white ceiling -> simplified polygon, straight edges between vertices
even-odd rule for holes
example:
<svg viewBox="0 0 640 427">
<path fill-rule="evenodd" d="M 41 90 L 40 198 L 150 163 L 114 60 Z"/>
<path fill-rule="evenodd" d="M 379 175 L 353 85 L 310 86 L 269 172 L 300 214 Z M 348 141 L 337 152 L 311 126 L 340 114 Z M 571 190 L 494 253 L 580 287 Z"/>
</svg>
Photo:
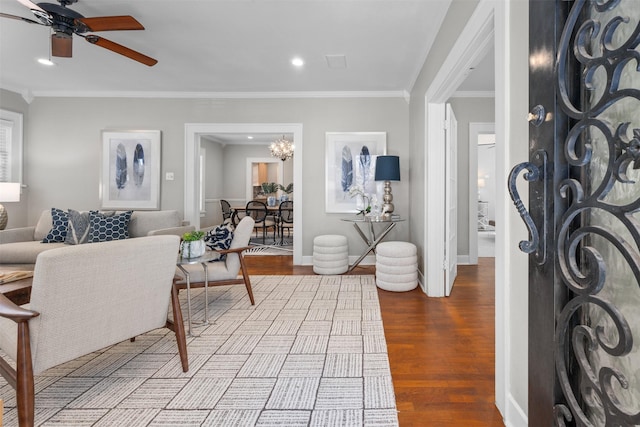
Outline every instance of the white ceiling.
<svg viewBox="0 0 640 427">
<path fill-rule="evenodd" d="M 49 54 L 49 28 L 0 17 L 0 87 L 31 96 L 121 94 L 158 94 L 194 96 L 210 93 L 240 94 L 312 92 L 386 92 L 392 94 L 410 90 L 430 48 L 451 0 L 172 0 L 80 0 L 69 7 L 85 16 L 132 15 L 146 27 L 144 31 L 115 31 L 96 34 L 157 59 L 158 65 L 149 67 L 87 42 L 74 35 L 73 58 L 53 58 L 56 66 L 46 68 L 35 61 Z M 31 12 L 16 0 L 0 0 L 0 12 L 35 19 Z M 346 69 L 332 69 L 327 66 L 326 55 L 346 55 Z M 305 65 L 298 70 L 289 62 L 295 56 L 303 57 Z"/>
</svg>

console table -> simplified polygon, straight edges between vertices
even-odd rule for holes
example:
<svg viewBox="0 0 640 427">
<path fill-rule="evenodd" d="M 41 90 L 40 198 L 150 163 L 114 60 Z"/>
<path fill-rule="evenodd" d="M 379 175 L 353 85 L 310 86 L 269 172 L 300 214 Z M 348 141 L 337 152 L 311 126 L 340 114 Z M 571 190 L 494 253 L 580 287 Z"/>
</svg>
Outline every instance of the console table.
<svg viewBox="0 0 640 427">
<path fill-rule="evenodd" d="M 405 220 L 400 218 L 383 219 L 380 217 L 361 217 L 359 218 L 343 218 L 342 221 L 351 222 L 361 238 L 367 244 L 367 248 L 349 268 L 347 272 L 352 271 L 370 252 L 375 251 L 376 247 L 398 223 Z M 377 235 L 373 224 L 381 224 L 381 232 Z"/>
</svg>

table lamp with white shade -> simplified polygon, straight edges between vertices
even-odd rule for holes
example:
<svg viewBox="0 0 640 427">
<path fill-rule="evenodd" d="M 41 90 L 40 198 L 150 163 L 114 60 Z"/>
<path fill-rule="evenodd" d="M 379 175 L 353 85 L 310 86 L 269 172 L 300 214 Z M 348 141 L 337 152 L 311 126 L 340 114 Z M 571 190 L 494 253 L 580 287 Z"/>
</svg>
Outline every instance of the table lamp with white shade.
<svg viewBox="0 0 640 427">
<path fill-rule="evenodd" d="M 4 182 L 0 182 L 0 202 L 20 202 L 20 183 Z M 7 225 L 8 219 L 8 215 L 6 210 L 4 206 L 0 203 L 0 230 L 4 230 Z"/>
<path fill-rule="evenodd" d="M 400 181 L 400 172 L 399 157 L 390 155 L 377 156 L 375 171 L 375 181 L 384 181 L 383 212 L 383 219 L 387 220 L 390 219 L 395 207 L 392 202 L 393 198 L 392 194 L 390 181 Z"/>
</svg>

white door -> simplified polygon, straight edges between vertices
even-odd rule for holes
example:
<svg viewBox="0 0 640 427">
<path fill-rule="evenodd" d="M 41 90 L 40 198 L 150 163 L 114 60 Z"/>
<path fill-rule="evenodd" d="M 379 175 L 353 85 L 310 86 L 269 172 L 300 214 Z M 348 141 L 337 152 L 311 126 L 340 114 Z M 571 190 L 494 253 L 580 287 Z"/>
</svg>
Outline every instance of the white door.
<svg viewBox="0 0 640 427">
<path fill-rule="evenodd" d="M 445 295 L 449 297 L 457 274 L 457 164 L 457 121 L 453 112 L 450 104 L 446 104 L 445 121 L 445 151 L 446 155 L 445 168 L 445 279 Z"/>
</svg>

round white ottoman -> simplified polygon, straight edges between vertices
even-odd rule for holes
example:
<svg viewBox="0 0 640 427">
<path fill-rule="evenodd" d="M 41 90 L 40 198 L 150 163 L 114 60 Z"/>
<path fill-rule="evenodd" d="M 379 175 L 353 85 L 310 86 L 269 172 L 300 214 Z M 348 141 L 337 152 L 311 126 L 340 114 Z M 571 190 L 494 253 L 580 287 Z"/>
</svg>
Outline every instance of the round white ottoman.
<svg viewBox="0 0 640 427">
<path fill-rule="evenodd" d="M 409 242 L 393 241 L 379 243 L 376 248 L 376 285 L 383 290 L 399 292 L 403 292 L 412 290 L 416 288 L 418 284 L 417 255 L 417 249 L 415 245 Z"/>
<path fill-rule="evenodd" d="M 345 273 L 348 269 L 349 265 L 348 254 L 348 244 L 346 236 L 340 235 L 321 235 L 314 238 L 313 261 L 313 269 L 314 273 L 322 275 L 333 275 Z"/>
</svg>

